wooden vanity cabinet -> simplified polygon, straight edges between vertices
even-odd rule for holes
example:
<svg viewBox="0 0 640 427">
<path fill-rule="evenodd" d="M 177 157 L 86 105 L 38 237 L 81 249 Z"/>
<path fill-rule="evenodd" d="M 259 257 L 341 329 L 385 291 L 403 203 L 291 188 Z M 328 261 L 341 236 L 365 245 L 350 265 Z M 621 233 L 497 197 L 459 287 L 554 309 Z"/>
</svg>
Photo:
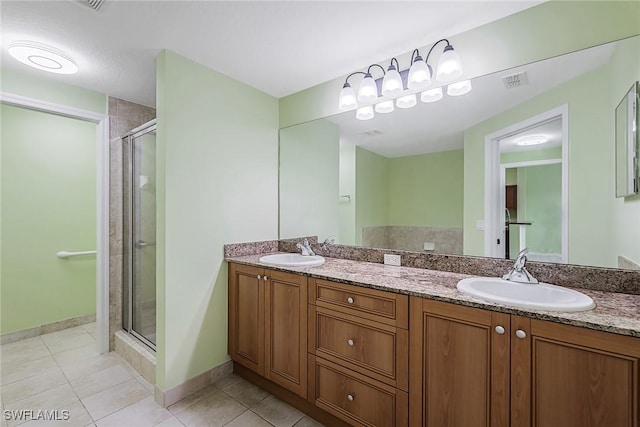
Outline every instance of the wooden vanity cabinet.
<svg viewBox="0 0 640 427">
<path fill-rule="evenodd" d="M 412 297 L 410 304 L 410 406 L 410 425 L 436 427 L 504 426 L 519 427 L 638 427 L 640 339 L 441 302 Z"/>
<path fill-rule="evenodd" d="M 228 326 L 228 345 L 230 357 L 238 363 L 304 398 L 307 396 L 307 280 L 305 276 L 238 264 L 230 263 L 229 267 Z"/>
</svg>

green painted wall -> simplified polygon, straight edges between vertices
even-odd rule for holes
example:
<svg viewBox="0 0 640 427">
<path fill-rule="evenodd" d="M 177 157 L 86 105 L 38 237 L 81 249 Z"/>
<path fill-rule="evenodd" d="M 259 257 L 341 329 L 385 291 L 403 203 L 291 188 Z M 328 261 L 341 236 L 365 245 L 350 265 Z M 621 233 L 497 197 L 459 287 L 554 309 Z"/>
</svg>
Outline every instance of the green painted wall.
<svg viewBox="0 0 640 427">
<path fill-rule="evenodd" d="M 303 236 L 317 235 L 320 240 L 339 234 L 339 141 L 340 137 L 338 124 L 322 119 L 280 130 L 279 161 L 279 238 L 293 238 Z"/>
<path fill-rule="evenodd" d="M 500 161 L 502 164 L 507 163 L 514 163 L 528 161 L 546 160 L 555 159 L 562 159 L 562 147 L 554 147 L 554 148 L 534 150 L 535 151 L 509 152 L 500 154 Z"/>
<path fill-rule="evenodd" d="M 228 360 L 227 347 L 227 266 L 223 259 L 223 243 L 277 239 L 278 235 L 278 104 L 277 99 L 169 51 L 164 51 L 157 57 L 157 228 L 157 256 L 158 328 L 157 385 L 166 390 Z"/>
<path fill-rule="evenodd" d="M 526 228 L 526 238 L 527 246 L 531 252 L 542 253 L 561 254 L 562 189 L 561 164 L 553 164 L 518 168 L 523 170 L 524 182 L 518 181 L 518 189 L 523 191 L 526 202 L 526 207 L 518 210 L 518 220 L 534 223 Z M 516 226 L 513 231 L 518 231 Z"/>
<path fill-rule="evenodd" d="M 623 256 L 640 265 L 640 195 L 626 198 L 617 198 L 614 203 L 614 219 L 615 229 L 614 254 Z M 611 63 L 611 76 L 610 99 L 609 110 L 613 111 L 633 82 L 640 80 L 640 37 L 635 37 L 624 41 L 619 45 L 614 53 Z M 610 134 L 612 141 L 615 134 Z"/>
<path fill-rule="evenodd" d="M 640 33 L 640 1 L 549 1 L 477 28 L 448 38 L 462 57 L 464 68 L 464 78 L 472 78 L 619 39 Z M 337 107 L 337 98 L 346 75 L 280 99 L 280 128 L 339 113 Z M 403 68 L 408 67 L 411 52 L 396 56 Z M 380 63 L 387 63 L 388 59 L 380 58 Z"/>
<path fill-rule="evenodd" d="M 77 108 L 107 115 L 107 96 L 101 93 L 66 84 L 43 79 L 35 77 L 27 73 L 23 73 L 15 70 L 2 68 L 0 71 L 0 91 Z"/>
<path fill-rule="evenodd" d="M 484 218 L 484 136 L 549 110 L 568 104 L 569 112 L 569 262 L 576 264 L 614 266 L 611 242 L 612 205 L 614 196 L 613 185 L 613 140 L 610 132 L 612 124 L 612 113 L 609 106 L 608 67 L 604 66 L 557 87 L 465 131 L 464 155 L 465 159 L 464 230 L 464 254 L 483 255 L 484 232 L 475 229 L 475 221 Z"/>
<path fill-rule="evenodd" d="M 1 333 L 11 332 L 96 312 L 96 256 L 81 257 L 63 260 L 56 257 L 58 250 L 75 251 L 96 250 L 96 124 L 2 104 L 0 112 L 2 123 L 0 136 L 2 181 L 1 194 L 2 247 L 1 272 Z"/>
<path fill-rule="evenodd" d="M 339 200 L 339 234 L 337 239 L 338 243 L 346 245 L 355 245 L 356 235 L 356 223 L 355 225 L 356 212 L 356 146 L 350 143 L 340 141 L 339 170 L 339 195 L 341 196 Z"/>
<path fill-rule="evenodd" d="M 389 192 L 390 172 L 389 159 L 356 146 L 356 187 L 355 208 L 356 212 L 355 221 L 356 236 L 355 237 L 355 245 L 362 245 L 362 227 L 385 226 L 389 224 Z"/>
<path fill-rule="evenodd" d="M 389 225 L 400 226 L 460 227 L 463 223 L 463 164 L 464 160 L 463 149 L 450 151 L 389 159 Z"/>
</svg>

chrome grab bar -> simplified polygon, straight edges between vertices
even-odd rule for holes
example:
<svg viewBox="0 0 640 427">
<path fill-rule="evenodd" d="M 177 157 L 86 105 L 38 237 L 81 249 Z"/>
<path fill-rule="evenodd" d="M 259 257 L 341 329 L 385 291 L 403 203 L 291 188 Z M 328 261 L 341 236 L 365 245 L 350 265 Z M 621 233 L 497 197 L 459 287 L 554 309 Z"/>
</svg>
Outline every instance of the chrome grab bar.
<svg viewBox="0 0 640 427">
<path fill-rule="evenodd" d="M 138 248 L 142 248 L 150 246 L 156 246 L 156 242 L 147 242 L 140 240 L 136 242 L 135 245 Z"/>
<path fill-rule="evenodd" d="M 57 257 L 60 258 L 64 259 L 72 257 L 88 255 L 94 255 L 96 254 L 96 250 L 91 250 L 89 251 L 79 251 L 75 252 L 61 251 L 57 252 Z"/>
</svg>

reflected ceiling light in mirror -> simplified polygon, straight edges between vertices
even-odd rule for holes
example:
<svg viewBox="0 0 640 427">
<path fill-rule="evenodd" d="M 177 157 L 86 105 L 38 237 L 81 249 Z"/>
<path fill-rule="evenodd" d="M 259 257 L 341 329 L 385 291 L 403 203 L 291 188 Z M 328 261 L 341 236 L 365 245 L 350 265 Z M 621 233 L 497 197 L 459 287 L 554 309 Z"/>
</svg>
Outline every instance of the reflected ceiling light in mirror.
<svg viewBox="0 0 640 427">
<path fill-rule="evenodd" d="M 369 106 L 365 106 L 357 109 L 356 114 L 356 118 L 359 120 L 369 120 L 373 118 L 374 116 L 374 107 L 370 105 Z"/>
<path fill-rule="evenodd" d="M 72 74 L 77 73 L 78 68 L 73 59 L 64 52 L 52 46 L 40 43 L 29 41 L 17 41 L 10 44 L 9 49 L 9 53 L 17 60 L 27 65 L 40 70 L 60 74 Z"/>
<path fill-rule="evenodd" d="M 416 98 L 416 94 L 411 94 L 399 98 L 396 100 L 396 104 L 398 108 L 404 108 L 402 109 L 410 108 L 416 105 L 417 103 Z"/>
<path fill-rule="evenodd" d="M 441 39 L 432 45 L 424 61 L 417 48 L 412 52 L 410 68 L 401 71 L 397 58 L 392 58 L 386 71 L 380 64 L 371 64 L 366 71 L 359 71 L 349 74 L 346 79 L 339 97 L 339 106 L 340 112 L 374 104 L 382 97 L 389 99 L 398 98 L 396 105 L 400 108 L 410 108 L 416 104 L 416 97 L 415 92 L 422 91 L 421 98 L 422 102 L 434 102 L 442 98 L 443 93 L 441 88 L 425 91 L 431 84 L 433 77 L 433 69 L 429 64 L 429 59 L 436 46 L 442 43 L 446 43 L 437 65 L 435 79 L 440 82 L 449 82 L 457 79 L 463 74 L 461 61 L 459 56 L 447 39 Z M 463 95 L 471 90 L 471 82 L 468 80 L 448 86 L 448 94 L 452 96 Z M 355 95 L 348 80 L 357 73 L 364 76 Z M 386 101 L 376 104 L 376 112 L 389 112 L 393 111 Z M 370 71 L 375 67 L 382 69 L 383 76 L 375 79 Z M 369 119 L 368 115 L 363 115 Z"/>
<path fill-rule="evenodd" d="M 538 145 L 546 143 L 549 141 L 548 137 L 541 135 L 529 135 L 521 137 L 515 140 L 516 145 L 523 146 L 527 146 Z"/>
<path fill-rule="evenodd" d="M 441 87 L 425 91 L 421 93 L 421 101 L 427 103 L 436 102 L 443 98 L 443 92 Z"/>
<path fill-rule="evenodd" d="M 379 103 L 375 105 L 375 112 L 384 114 L 386 113 L 390 113 L 394 111 L 394 104 L 393 100 L 387 100 L 389 101 L 384 101 Z"/>
<path fill-rule="evenodd" d="M 447 94 L 450 96 L 460 96 L 465 94 L 471 91 L 471 80 L 465 80 L 459 82 L 453 83 L 447 86 Z"/>
</svg>

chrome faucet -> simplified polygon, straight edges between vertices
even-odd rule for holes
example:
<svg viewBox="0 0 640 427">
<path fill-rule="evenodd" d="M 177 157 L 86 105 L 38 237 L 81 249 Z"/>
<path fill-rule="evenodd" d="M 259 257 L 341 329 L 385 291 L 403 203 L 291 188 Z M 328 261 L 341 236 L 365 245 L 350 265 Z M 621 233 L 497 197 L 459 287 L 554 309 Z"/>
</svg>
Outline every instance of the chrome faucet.
<svg viewBox="0 0 640 427">
<path fill-rule="evenodd" d="M 527 260 L 528 248 L 525 248 L 519 252 L 514 265 L 512 269 L 507 274 L 502 277 L 505 280 L 511 281 L 519 283 L 532 284 L 537 284 L 540 282 L 534 277 L 526 270 L 525 265 Z"/>
<path fill-rule="evenodd" d="M 335 236 L 328 236 L 324 241 L 322 245 L 322 249 L 325 250 L 327 249 L 327 245 L 335 244 L 336 240 Z"/>
<path fill-rule="evenodd" d="M 302 243 L 298 243 L 297 242 L 296 247 L 301 250 L 301 255 L 306 256 L 314 256 L 315 254 L 313 250 L 311 248 L 309 243 L 307 239 L 305 238 Z"/>
</svg>

